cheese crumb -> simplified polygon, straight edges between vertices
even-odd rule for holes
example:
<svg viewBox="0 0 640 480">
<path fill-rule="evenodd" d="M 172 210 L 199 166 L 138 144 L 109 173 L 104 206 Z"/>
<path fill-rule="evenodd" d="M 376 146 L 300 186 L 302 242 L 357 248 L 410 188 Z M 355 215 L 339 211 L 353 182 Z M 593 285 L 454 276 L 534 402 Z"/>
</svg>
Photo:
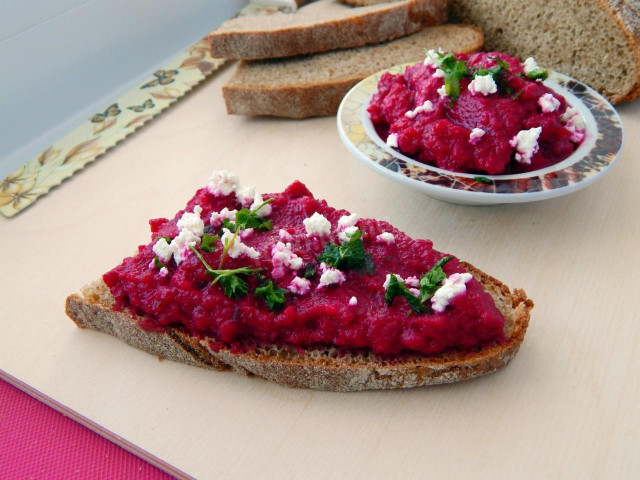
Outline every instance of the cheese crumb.
<svg viewBox="0 0 640 480">
<path fill-rule="evenodd" d="M 439 94 L 441 98 L 443 98 L 447 96 L 446 87 L 447 86 L 443 84 L 438 90 L 437 88 L 437 93 Z"/>
<path fill-rule="evenodd" d="M 189 248 L 190 246 L 194 246 L 200 243 L 200 237 L 197 236 L 192 232 L 184 227 L 180 232 L 178 236 L 173 239 L 170 244 L 173 254 L 173 258 L 178 266 L 191 252 Z"/>
<path fill-rule="evenodd" d="M 538 143 L 537 141 L 541 133 L 542 127 L 537 127 L 527 130 L 523 130 L 511 139 L 510 144 L 512 147 L 516 148 L 517 152 L 514 159 L 520 163 L 530 164 L 533 156 L 539 149 Z"/>
<path fill-rule="evenodd" d="M 399 282 L 404 282 L 403 278 L 399 275 L 395 274 L 387 274 L 385 280 L 384 284 L 383 282 L 383 287 L 386 291 L 388 288 L 389 284 L 391 280 L 391 275 L 394 275 L 398 281 Z"/>
<path fill-rule="evenodd" d="M 584 139 L 586 126 L 583 116 L 579 114 L 578 110 L 570 106 L 561 117 L 561 121 L 565 123 L 565 127 L 571 134 L 570 140 L 573 142 L 578 143 Z"/>
<path fill-rule="evenodd" d="M 397 148 L 398 146 L 398 136 L 396 133 L 393 133 L 389 134 L 386 141 L 386 145 L 390 147 L 394 147 Z"/>
<path fill-rule="evenodd" d="M 235 192 L 237 201 L 241 204 L 241 206 L 245 208 L 249 206 L 253 201 L 256 193 L 254 186 L 238 187 Z"/>
<path fill-rule="evenodd" d="M 424 60 L 423 64 L 427 66 L 434 66 L 439 67 L 441 63 L 441 58 L 438 54 L 438 53 L 435 49 L 431 49 L 427 51 L 425 60 Z"/>
<path fill-rule="evenodd" d="M 414 287 L 416 288 L 420 286 L 420 280 L 415 276 L 410 276 L 405 279 L 405 285 L 409 287 Z"/>
<path fill-rule="evenodd" d="M 560 106 L 560 101 L 554 97 L 551 93 L 548 93 L 543 95 L 539 98 L 537 103 L 540 106 L 543 113 L 550 113 L 556 111 Z"/>
<path fill-rule="evenodd" d="M 227 252 L 230 258 L 237 258 L 245 255 L 251 258 L 255 259 L 259 257 L 259 252 L 253 248 L 244 244 L 237 236 L 231 246 Z M 224 248 L 225 243 L 231 242 L 234 236 L 233 232 L 226 228 L 223 228 L 223 234 L 219 240 Z"/>
<path fill-rule="evenodd" d="M 153 247 L 153 251 L 163 263 L 169 262 L 173 254 L 173 250 L 170 245 L 165 238 L 161 238 L 156 241 Z"/>
<path fill-rule="evenodd" d="M 486 96 L 497 92 L 497 86 L 494 80 L 491 75 L 482 75 L 480 76 L 475 76 L 468 86 L 468 90 L 474 95 L 479 94 Z"/>
<path fill-rule="evenodd" d="M 310 290 L 311 286 L 311 282 L 307 279 L 302 278 L 295 276 L 291 281 L 288 288 L 291 292 L 297 295 L 303 295 L 307 294 Z"/>
<path fill-rule="evenodd" d="M 321 213 L 315 212 L 312 216 L 303 220 L 304 225 L 306 230 L 306 236 L 309 237 L 316 235 L 319 236 L 329 235 L 331 231 L 331 223 Z"/>
<path fill-rule="evenodd" d="M 437 68 L 433 74 L 433 77 L 440 78 L 444 78 L 446 74 L 445 73 L 442 69 L 438 68 Z"/>
<path fill-rule="evenodd" d="M 351 213 L 353 214 L 341 216 L 338 222 L 338 229 L 344 229 L 348 227 L 351 227 L 356 225 L 359 219 L 357 214 L 355 213 Z"/>
<path fill-rule="evenodd" d="M 185 212 L 177 222 L 177 227 L 180 229 L 186 229 L 191 231 L 195 236 L 201 237 L 204 233 L 204 223 L 200 216 L 202 210 L 201 206 L 197 205 L 193 209 L 193 213 Z"/>
<path fill-rule="evenodd" d="M 352 296 L 349 301 L 349 305 L 352 306 L 357 306 L 358 302 L 357 298 L 354 296 Z"/>
<path fill-rule="evenodd" d="M 162 267 L 158 272 L 158 274 L 162 277 L 166 277 L 168 274 L 169 273 L 167 267 Z"/>
<path fill-rule="evenodd" d="M 278 242 L 271 248 L 272 262 L 273 267 L 272 276 L 275 280 L 281 278 L 286 274 L 286 268 L 293 270 L 299 270 L 303 265 L 303 261 L 301 258 L 291 251 L 291 244 L 289 243 Z"/>
<path fill-rule="evenodd" d="M 229 195 L 239 187 L 239 177 L 225 170 L 221 170 L 219 171 L 214 171 L 209 179 L 209 182 L 206 186 L 210 193 L 217 197 Z"/>
<path fill-rule="evenodd" d="M 534 58 L 533 57 L 529 57 L 524 61 L 523 65 L 524 73 L 528 75 L 530 73 L 535 70 L 539 68 L 539 67 Z"/>
<path fill-rule="evenodd" d="M 358 227 L 354 226 L 350 226 L 348 227 L 347 227 L 343 230 L 338 232 L 338 237 L 340 241 L 344 243 L 349 241 L 350 237 L 358 231 L 359 231 Z"/>
<path fill-rule="evenodd" d="M 441 314 L 449 304 L 450 300 L 462 293 L 466 292 L 466 284 L 472 277 L 472 275 L 468 273 L 454 273 L 444 280 L 442 285 L 434 294 L 431 298 L 431 302 L 433 310 Z"/>
<path fill-rule="evenodd" d="M 426 100 L 422 105 L 417 107 L 413 110 L 408 110 L 410 111 L 405 112 L 405 117 L 411 119 L 415 118 L 417 114 L 418 114 L 422 112 L 430 112 L 434 110 L 434 108 L 432 102 L 428 100 Z"/>
<path fill-rule="evenodd" d="M 210 218 L 210 223 L 212 227 L 216 228 L 222 225 L 224 219 L 231 221 L 235 221 L 235 216 L 238 210 L 229 210 L 226 206 L 219 212 L 212 212 Z"/>
<path fill-rule="evenodd" d="M 341 285 L 346 279 L 345 274 L 341 271 L 337 269 L 327 266 L 323 261 L 320 266 L 320 270 L 323 272 L 320 278 L 320 282 L 317 289 L 321 289 L 330 285 L 337 284 Z"/>
<path fill-rule="evenodd" d="M 265 204 L 255 213 L 262 218 L 269 216 L 272 212 L 272 208 L 271 204 Z M 254 200 L 252 204 L 249 209 L 253 211 L 262 205 L 264 202 L 262 195 L 256 193 L 254 196 Z"/>
<path fill-rule="evenodd" d="M 476 145 L 485 134 L 486 133 L 483 129 L 477 128 L 473 128 L 473 129 L 470 133 L 469 138 L 469 142 L 474 145 Z"/>
<path fill-rule="evenodd" d="M 279 238 L 284 242 L 292 242 L 294 239 L 292 235 L 286 230 L 284 229 L 280 229 L 279 232 Z"/>
<path fill-rule="evenodd" d="M 376 240 L 380 243 L 386 243 L 387 245 L 391 245 L 395 243 L 395 238 L 393 234 L 389 232 L 382 232 L 382 233 L 376 236 Z"/>
</svg>

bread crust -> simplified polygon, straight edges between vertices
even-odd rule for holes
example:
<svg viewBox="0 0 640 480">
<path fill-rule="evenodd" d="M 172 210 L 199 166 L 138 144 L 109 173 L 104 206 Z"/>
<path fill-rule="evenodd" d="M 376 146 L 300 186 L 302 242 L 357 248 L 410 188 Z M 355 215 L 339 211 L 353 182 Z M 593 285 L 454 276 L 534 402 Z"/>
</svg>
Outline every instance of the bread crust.
<svg viewBox="0 0 640 480">
<path fill-rule="evenodd" d="M 273 85 L 256 85 L 242 81 L 244 69 L 260 68 L 261 61 L 257 62 L 241 62 L 238 66 L 233 78 L 222 88 L 227 113 L 242 115 L 263 115 L 301 119 L 316 116 L 330 116 L 336 114 L 342 98 L 353 86 L 367 76 L 378 71 L 380 67 L 372 67 L 368 70 L 362 70 L 362 64 L 357 65 L 360 71 L 332 81 L 308 81 L 304 83 L 283 85 L 278 83 L 279 79 L 273 78 Z M 414 36 L 427 36 L 429 32 L 443 32 L 438 34 L 445 38 L 455 37 L 456 32 L 474 39 L 454 50 L 459 53 L 474 53 L 482 48 L 484 38 L 481 29 L 467 25 L 442 25 L 423 30 Z M 303 65 L 319 58 L 318 54 L 311 59 L 297 57 L 283 61 L 282 74 L 286 74 L 287 65 Z M 374 56 L 385 50 L 385 45 L 362 47 L 362 51 Z M 407 58 L 404 52 L 400 56 L 390 61 L 388 67 L 420 58 Z M 449 50 L 450 40 L 443 44 L 425 44 L 421 53 L 430 47 L 442 47 Z M 343 56 L 347 57 L 351 55 L 352 50 L 344 50 L 339 52 L 328 53 L 323 55 Z M 401 42 L 411 38 L 395 40 Z M 393 45 L 393 41 L 386 45 Z"/>
<path fill-rule="evenodd" d="M 462 262 L 463 266 L 483 285 L 505 317 L 505 341 L 474 352 L 456 352 L 433 356 L 406 355 L 394 360 L 384 360 L 372 354 L 355 354 L 339 355 L 335 349 L 315 350 L 300 353 L 294 349 L 279 347 L 261 347 L 245 353 L 232 353 L 229 348 L 212 348 L 215 338 L 197 339 L 175 329 L 159 332 L 143 330 L 137 323 L 142 319 L 112 309 L 113 301 L 107 286 L 100 280 L 84 288 L 82 293 L 69 296 L 66 302 L 66 313 L 79 327 L 94 329 L 114 336 L 137 348 L 162 358 L 214 370 L 232 370 L 247 375 L 255 375 L 291 387 L 347 392 L 374 389 L 389 389 L 408 388 L 467 380 L 493 372 L 509 363 L 517 353 L 526 333 L 533 304 L 522 289 L 511 292 L 507 286 L 468 263 Z"/>
<path fill-rule="evenodd" d="M 245 27 L 256 21 L 254 17 L 245 17 L 229 20 L 209 36 L 211 43 L 211 55 L 215 57 L 234 59 L 249 59 L 276 58 L 338 49 L 355 47 L 383 42 L 419 31 L 425 26 L 443 23 L 447 17 L 449 0 L 404 0 L 386 5 L 356 8 L 351 16 L 339 16 L 334 19 L 317 20 L 318 22 L 300 25 L 282 25 L 275 29 L 260 29 L 259 24 L 253 29 Z M 278 15 L 303 15 L 304 7 L 296 13 Z M 261 22 L 265 19 L 259 18 Z"/>
</svg>

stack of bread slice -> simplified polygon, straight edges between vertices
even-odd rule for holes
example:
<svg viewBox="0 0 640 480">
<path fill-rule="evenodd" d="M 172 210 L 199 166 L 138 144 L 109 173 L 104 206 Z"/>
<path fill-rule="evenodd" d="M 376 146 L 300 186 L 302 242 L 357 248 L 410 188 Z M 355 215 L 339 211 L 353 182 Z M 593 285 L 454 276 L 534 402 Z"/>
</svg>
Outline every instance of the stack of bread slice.
<svg viewBox="0 0 640 480">
<path fill-rule="evenodd" d="M 241 60 L 233 77 L 222 89 L 228 113 L 246 115 L 264 115 L 297 118 L 331 115 L 336 113 L 341 100 L 351 87 L 364 78 L 380 70 L 397 64 L 422 60 L 427 50 L 433 48 L 469 53 L 480 50 L 483 44 L 483 34 L 478 28 L 462 25 L 441 25 L 447 18 L 449 0 L 407 0 L 380 2 L 368 6 L 354 7 L 337 0 L 319 0 L 301 5 L 295 12 L 263 16 L 239 17 L 226 22 L 210 36 L 212 56 Z"/>
</svg>

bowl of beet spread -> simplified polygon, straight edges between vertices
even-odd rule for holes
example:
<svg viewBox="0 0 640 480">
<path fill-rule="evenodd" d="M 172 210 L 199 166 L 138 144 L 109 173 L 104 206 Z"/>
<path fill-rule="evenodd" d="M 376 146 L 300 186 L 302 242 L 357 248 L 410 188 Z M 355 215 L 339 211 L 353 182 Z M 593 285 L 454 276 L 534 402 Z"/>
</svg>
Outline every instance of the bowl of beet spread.
<svg viewBox="0 0 640 480">
<path fill-rule="evenodd" d="M 612 106 L 594 90 L 570 77 L 539 67 L 534 58 L 520 59 L 498 52 L 483 52 L 472 54 L 456 54 L 429 50 L 423 62 L 396 66 L 371 76 L 356 85 L 344 98 L 338 113 L 338 129 L 344 143 L 361 161 L 388 177 L 419 189 L 434 197 L 459 203 L 484 204 L 534 201 L 559 196 L 586 186 L 606 172 L 622 150 L 623 134 L 621 121 Z"/>
</svg>

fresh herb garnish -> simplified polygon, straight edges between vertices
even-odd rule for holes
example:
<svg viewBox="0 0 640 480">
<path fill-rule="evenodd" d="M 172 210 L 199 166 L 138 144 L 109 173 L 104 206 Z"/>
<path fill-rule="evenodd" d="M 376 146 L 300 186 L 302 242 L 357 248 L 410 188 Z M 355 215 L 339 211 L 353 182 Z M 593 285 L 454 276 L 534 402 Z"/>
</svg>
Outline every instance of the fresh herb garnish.
<svg viewBox="0 0 640 480">
<path fill-rule="evenodd" d="M 439 59 L 439 68 L 445 72 L 444 82 L 446 93 L 450 98 L 452 104 L 461 94 L 460 80 L 466 76 L 471 76 L 471 72 L 468 70 L 466 61 L 460 61 L 456 56 L 451 53 L 445 54 L 438 52 Z"/>
<path fill-rule="evenodd" d="M 253 228 L 260 231 L 271 230 L 272 228 L 272 222 L 259 216 L 257 212 L 266 205 L 274 201 L 272 199 L 268 199 L 254 209 L 252 210 L 244 208 L 236 212 L 235 221 L 236 228 L 243 229 Z"/>
<path fill-rule="evenodd" d="M 215 246 L 220 236 L 216 235 L 210 235 L 205 233 L 202 238 L 201 243 L 201 248 L 205 251 L 211 253 L 215 251 Z"/>
<path fill-rule="evenodd" d="M 390 274 L 390 280 L 385 295 L 385 301 L 388 306 L 391 306 L 395 297 L 400 296 L 404 297 L 406 299 L 412 310 L 418 313 L 422 313 L 430 311 L 430 309 L 422 304 L 421 299 L 409 291 L 404 282 L 398 280 L 398 277 L 394 274 Z"/>
<path fill-rule="evenodd" d="M 446 278 L 446 274 L 442 268 L 446 263 L 455 257 L 450 256 L 443 258 L 430 270 L 420 278 L 420 282 L 421 302 L 424 302 L 430 299 L 438 289 L 441 282 Z"/>
<path fill-rule="evenodd" d="M 168 236 L 164 236 L 162 237 L 158 237 L 156 238 L 156 242 L 161 239 L 163 239 L 168 243 L 170 243 L 172 240 L 172 238 Z"/>
<path fill-rule="evenodd" d="M 233 233 L 235 233 L 236 229 L 236 224 L 231 221 L 230 220 L 225 218 L 222 222 L 222 228 L 226 228 L 227 229 Z"/>
<path fill-rule="evenodd" d="M 302 273 L 302 277 L 306 279 L 309 279 L 315 276 L 316 272 L 316 269 L 313 263 L 310 262 L 306 264 L 304 269 Z"/>
<path fill-rule="evenodd" d="M 323 252 L 317 258 L 318 263 L 324 263 L 340 270 L 349 269 L 358 269 L 365 266 L 365 251 L 360 230 L 356 230 L 354 233 L 348 236 L 348 240 L 339 246 L 331 242 L 327 242 L 324 246 Z"/>
<path fill-rule="evenodd" d="M 493 180 L 483 176 L 473 176 L 474 180 L 480 183 L 491 185 L 494 183 Z"/>
<path fill-rule="evenodd" d="M 207 274 L 213 277 L 211 285 L 219 283 L 223 286 L 225 293 L 229 298 L 238 299 L 246 295 L 248 288 L 247 282 L 238 275 L 250 275 L 261 271 L 250 267 L 243 267 L 235 269 L 219 269 L 215 270 L 209 266 L 200 253 L 194 246 L 190 245 L 189 247 L 204 266 Z"/>
<path fill-rule="evenodd" d="M 160 269 L 166 267 L 159 258 L 158 256 L 155 256 L 153 260 L 153 262 L 156 268 Z"/>
<path fill-rule="evenodd" d="M 280 288 L 270 280 L 266 282 L 262 281 L 262 285 L 254 290 L 254 296 L 265 299 L 269 310 L 274 311 L 280 310 L 283 307 L 286 300 L 285 294 L 289 293 L 289 290 Z"/>
<path fill-rule="evenodd" d="M 414 295 L 406 286 L 405 282 L 400 281 L 395 274 L 391 274 L 389 283 L 385 296 L 385 302 L 390 306 L 397 295 L 405 298 L 413 311 L 420 313 L 427 313 L 431 312 L 431 307 L 423 304 L 433 296 L 438 289 L 442 280 L 446 279 L 446 273 L 442 270 L 443 265 L 454 258 L 450 256 L 443 258 L 430 270 L 420 278 L 420 297 Z"/>
<path fill-rule="evenodd" d="M 523 93 L 524 89 L 521 89 L 521 90 L 517 92 L 517 93 L 512 96 L 512 100 L 515 100 L 519 98 L 522 93 Z"/>
<path fill-rule="evenodd" d="M 498 57 L 487 57 L 490 59 L 496 61 L 497 65 L 501 68 L 508 72 L 510 72 L 510 69 L 508 63 L 502 60 Z"/>
<path fill-rule="evenodd" d="M 546 80 L 548 77 L 548 71 L 545 69 L 541 68 L 537 68 L 532 70 L 527 74 L 527 77 L 533 80 Z"/>
</svg>

